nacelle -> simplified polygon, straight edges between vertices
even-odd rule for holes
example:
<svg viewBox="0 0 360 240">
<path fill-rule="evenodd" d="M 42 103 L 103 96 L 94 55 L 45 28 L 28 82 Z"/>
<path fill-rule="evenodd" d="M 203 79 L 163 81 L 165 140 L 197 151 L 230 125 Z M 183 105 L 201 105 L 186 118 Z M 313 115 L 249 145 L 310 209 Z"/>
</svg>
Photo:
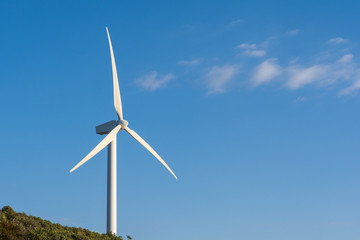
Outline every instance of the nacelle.
<svg viewBox="0 0 360 240">
<path fill-rule="evenodd" d="M 118 121 L 114 120 L 107 122 L 103 124 L 96 126 L 96 133 L 100 135 L 104 135 L 107 134 L 119 124 Z"/>
</svg>

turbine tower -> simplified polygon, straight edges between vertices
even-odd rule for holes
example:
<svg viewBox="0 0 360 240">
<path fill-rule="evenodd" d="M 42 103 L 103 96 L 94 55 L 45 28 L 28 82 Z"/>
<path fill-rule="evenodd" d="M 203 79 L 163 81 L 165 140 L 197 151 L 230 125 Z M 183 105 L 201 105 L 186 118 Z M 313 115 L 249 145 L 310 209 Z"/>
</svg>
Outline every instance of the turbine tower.
<svg viewBox="0 0 360 240">
<path fill-rule="evenodd" d="M 129 134 L 151 153 L 167 168 L 177 180 L 177 177 L 165 162 L 155 151 L 152 147 L 148 144 L 134 131 L 128 127 L 128 121 L 124 120 L 123 116 L 121 100 L 118 79 L 113 50 L 109 33 L 107 26 L 106 28 L 110 50 L 112 67 L 113 79 L 114 104 L 118 119 L 107 122 L 96 127 L 96 133 L 102 135 L 107 134 L 107 136 L 85 157 L 74 167 L 69 171 L 72 172 L 82 165 L 107 146 L 108 146 L 108 158 L 107 181 L 107 232 L 117 235 L 117 146 L 116 141 L 118 132 L 124 130 Z"/>
</svg>

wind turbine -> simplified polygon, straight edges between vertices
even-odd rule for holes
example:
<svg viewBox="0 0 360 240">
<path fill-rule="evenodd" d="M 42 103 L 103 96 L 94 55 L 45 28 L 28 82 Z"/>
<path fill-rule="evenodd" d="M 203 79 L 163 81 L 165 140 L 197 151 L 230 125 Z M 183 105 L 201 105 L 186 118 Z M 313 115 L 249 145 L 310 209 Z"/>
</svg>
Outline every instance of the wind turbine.
<svg viewBox="0 0 360 240">
<path fill-rule="evenodd" d="M 116 112 L 118 116 L 118 120 L 113 120 L 100 125 L 96 127 L 96 133 L 102 135 L 107 134 L 107 136 L 85 157 L 74 167 L 69 171 L 72 172 L 82 165 L 108 145 L 107 192 L 107 232 L 117 235 L 117 146 L 116 141 L 118 132 L 124 130 L 129 134 L 151 153 L 167 168 L 177 180 L 177 177 L 165 162 L 155 151 L 151 146 L 147 143 L 134 131 L 128 127 L 128 121 L 124 120 L 123 116 L 121 100 L 118 79 L 114 55 L 108 28 L 106 27 L 110 50 L 112 66 L 113 80 L 114 104 Z"/>
</svg>

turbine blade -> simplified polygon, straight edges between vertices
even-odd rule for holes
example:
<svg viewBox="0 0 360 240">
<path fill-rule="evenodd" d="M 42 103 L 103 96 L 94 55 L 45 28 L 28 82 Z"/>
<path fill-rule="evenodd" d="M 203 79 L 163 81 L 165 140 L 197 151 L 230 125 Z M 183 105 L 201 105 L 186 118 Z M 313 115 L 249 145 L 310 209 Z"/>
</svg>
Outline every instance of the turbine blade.
<svg viewBox="0 0 360 240">
<path fill-rule="evenodd" d="M 118 125 L 92 150 L 88 155 L 84 158 L 74 167 L 69 171 L 72 172 L 82 165 L 94 156 L 109 144 L 115 137 L 118 132 L 121 128 L 121 125 Z"/>
<path fill-rule="evenodd" d="M 134 131 L 127 127 L 123 128 L 136 140 L 142 145 L 151 153 L 167 168 L 176 179 L 178 179 L 177 177 L 170 168 L 165 162 L 155 151 L 152 147 L 148 144 Z"/>
<path fill-rule="evenodd" d="M 108 37 L 110 50 L 112 66 L 113 78 L 113 83 L 114 101 L 114 106 L 117 113 L 119 119 L 122 120 L 123 120 L 122 106 L 118 80 L 117 72 L 116 68 L 114 55 L 111 41 L 109 32 L 107 26 L 106 29 Z"/>
</svg>

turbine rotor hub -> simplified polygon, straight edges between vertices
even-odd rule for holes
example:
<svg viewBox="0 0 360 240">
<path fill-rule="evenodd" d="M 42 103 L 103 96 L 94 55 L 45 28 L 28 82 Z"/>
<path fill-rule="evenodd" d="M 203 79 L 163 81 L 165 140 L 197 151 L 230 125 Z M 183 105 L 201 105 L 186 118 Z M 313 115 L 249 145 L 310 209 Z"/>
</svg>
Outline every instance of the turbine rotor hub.
<svg viewBox="0 0 360 240">
<path fill-rule="evenodd" d="M 120 120 L 119 119 L 118 124 L 121 125 L 122 129 L 127 127 L 128 123 L 128 121 L 124 120 Z"/>
</svg>

